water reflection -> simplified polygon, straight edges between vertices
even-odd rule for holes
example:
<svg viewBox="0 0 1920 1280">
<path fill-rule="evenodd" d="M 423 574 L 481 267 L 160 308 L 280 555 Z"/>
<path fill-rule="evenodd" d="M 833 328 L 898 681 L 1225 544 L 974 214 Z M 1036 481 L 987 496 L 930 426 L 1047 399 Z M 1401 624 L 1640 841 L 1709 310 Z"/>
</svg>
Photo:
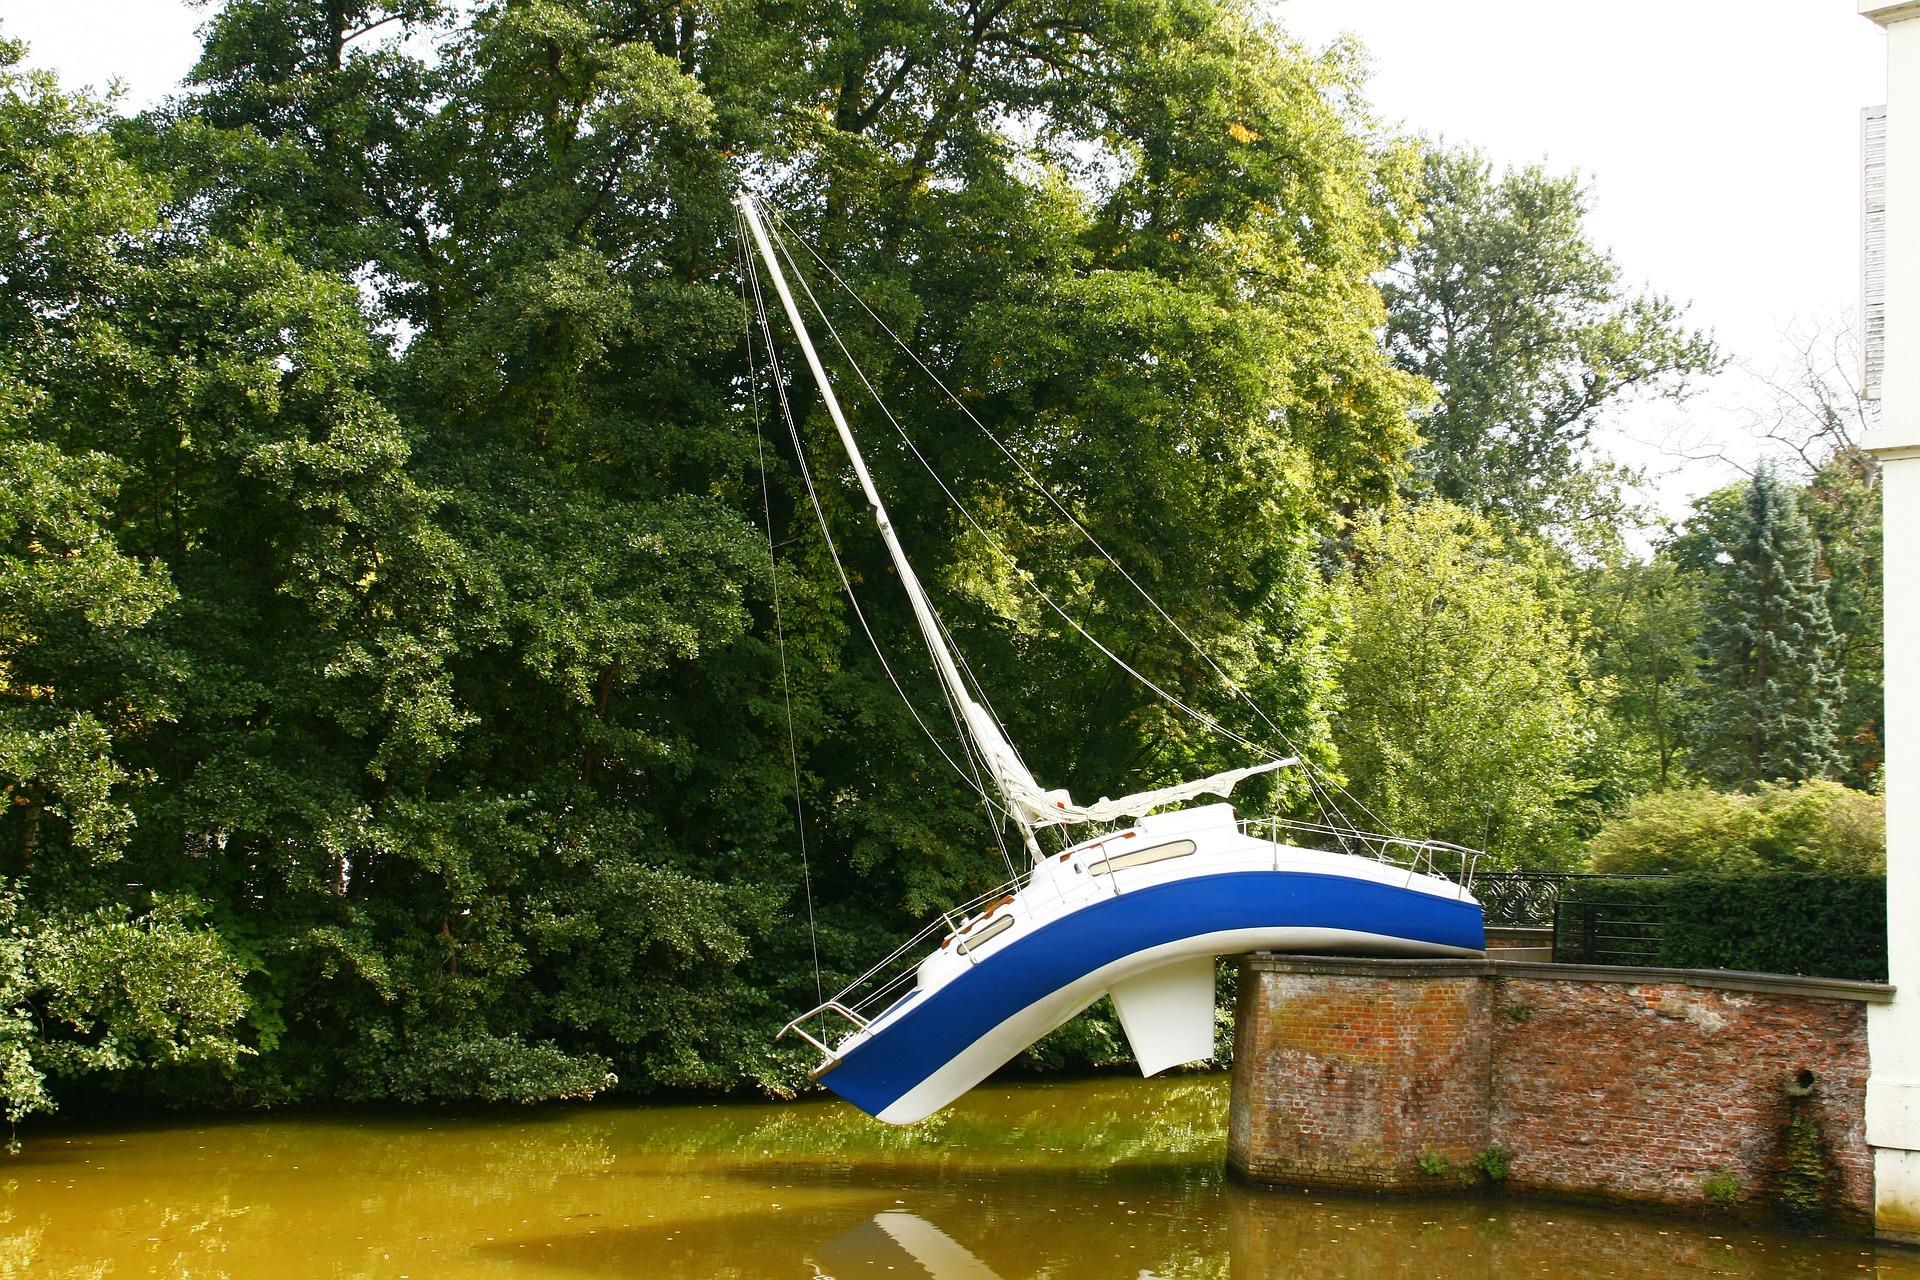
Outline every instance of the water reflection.
<svg viewBox="0 0 1920 1280">
<path fill-rule="evenodd" d="M 1407 1277 L 1803 1276 L 1868 1275 L 1920 1280 L 1920 1256 L 1683 1221 L 1494 1202 L 1352 1200 L 1251 1190 L 1223 1179 L 1225 1081 L 1194 1077 L 1171 1081 L 1114 1080 L 984 1089 L 934 1122 L 904 1130 L 879 1125 L 840 1103 L 765 1106 L 589 1107 L 481 1117 L 309 1117 L 128 1130 L 29 1134 L 26 1152 L 0 1169 L 0 1280 L 29 1275 L 69 1280 L 132 1276 L 684 1277 L 1001 1280 Z"/>
<path fill-rule="evenodd" d="M 935 1280 L 1002 1280 L 994 1270 L 940 1229 L 915 1214 L 897 1210 L 880 1213 L 820 1248 L 818 1260 L 828 1272 L 855 1274 L 864 1269 L 896 1269 L 901 1261 L 910 1261 Z"/>
<path fill-rule="evenodd" d="M 1301 1201 L 1271 1192 L 1230 1187 L 1224 1198 L 1228 1219 L 1224 1251 L 1167 1249 L 1165 1241 L 1145 1259 L 1131 1258 L 1113 1234 L 1087 1238 L 1085 1252 L 1057 1253 L 1036 1264 L 1011 1247 L 995 1250 L 997 1268 L 922 1216 L 899 1210 L 883 1211 L 813 1251 L 817 1274 L 843 1280 L 894 1273 L 948 1280 L 1002 1280 L 1012 1276 L 1104 1275 L 1142 1280 L 1364 1277 L 1385 1280 L 1484 1280 L 1527 1275 L 1553 1277 L 1746 1276 L 1793 1280 L 1846 1275 L 1920 1276 L 1920 1257 L 1906 1253 L 1881 1254 L 1864 1244 L 1719 1231 L 1680 1221 L 1634 1220 L 1578 1208 L 1368 1200 Z M 1017 1233 L 1027 1224 L 1001 1223 L 999 1234 Z"/>
</svg>

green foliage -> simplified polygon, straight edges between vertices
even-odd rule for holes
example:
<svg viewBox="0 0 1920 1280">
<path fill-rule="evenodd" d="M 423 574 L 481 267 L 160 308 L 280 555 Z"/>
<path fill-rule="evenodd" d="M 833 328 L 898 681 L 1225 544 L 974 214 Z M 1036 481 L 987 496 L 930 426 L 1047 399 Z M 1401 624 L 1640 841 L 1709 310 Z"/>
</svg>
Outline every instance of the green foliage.
<svg viewBox="0 0 1920 1280">
<path fill-rule="evenodd" d="M 1217 962 L 1216 971 L 1214 1017 L 1214 1048 L 1212 1059 L 1214 1064 L 1224 1067 L 1233 1063 L 1237 1024 L 1239 961 L 1233 957 L 1223 957 Z"/>
<path fill-rule="evenodd" d="M 1579 582 L 1581 600 L 1587 611 L 1585 635 L 1595 674 L 1605 682 L 1607 712 L 1602 728 L 1627 758 L 1628 786 L 1635 791 L 1669 787 L 1683 770 L 1689 731 L 1685 713 L 1701 682 L 1697 644 L 1704 621 L 1697 579 L 1668 558 L 1628 560 L 1586 571 Z"/>
<path fill-rule="evenodd" d="M 1423 231 L 1386 288 L 1390 346 L 1399 365 L 1432 381 L 1438 398 L 1421 422 L 1422 443 L 1415 457 L 1415 487 L 1535 534 L 1554 529 L 1574 534 L 1618 511 L 1617 481 L 1589 456 L 1588 437 L 1607 407 L 1632 394 L 1680 398 L 1696 378 L 1717 368 L 1721 360 L 1709 336 L 1685 326 L 1683 309 L 1662 296 L 1627 292 L 1611 259 L 1587 238 L 1587 196 L 1576 176 L 1554 177 L 1535 165 L 1498 175 L 1477 152 L 1434 147 L 1424 157 Z"/>
<path fill-rule="evenodd" d="M 0 894 L 0 1089 L 0 1103 L 11 1123 L 37 1111 L 54 1110 L 56 1085 L 158 1092 L 178 1083 L 169 1078 L 193 1070 L 229 1071 L 254 1051 L 237 1033 L 249 1007 L 243 984 L 247 966 L 205 922 L 206 907 L 188 896 L 158 897 L 139 915 L 105 908 L 88 913 L 28 913 L 17 893 Z"/>
<path fill-rule="evenodd" d="M 1662 964 L 1682 968 L 1719 968 L 1880 981 L 1886 979 L 1886 915 L 1885 880 L 1880 876 L 1825 873 L 1775 872 L 1745 876 L 1685 877 L 1677 887 L 1661 948 Z"/>
<path fill-rule="evenodd" d="M 606 1060 L 569 1053 L 550 1042 L 527 1043 L 517 1035 L 495 1036 L 427 1028 L 401 1042 L 376 1035 L 358 1058 L 360 1097 L 405 1102 L 461 1102 L 465 1101 L 531 1103 L 550 1099 L 588 1099 L 618 1083 Z M 357 1096 L 350 1086 L 344 1096 Z"/>
<path fill-rule="evenodd" d="M 1842 757 L 1840 780 L 1860 789 L 1877 789 L 1883 757 L 1884 721 L 1883 705 L 1884 651 L 1882 639 L 1883 595 L 1883 525 L 1878 470 L 1871 458 L 1855 449 L 1836 451 L 1800 491 L 1800 504 L 1820 550 L 1820 570 L 1827 584 L 1826 602 L 1833 622 L 1836 646 L 1831 655 L 1841 683 L 1838 730 Z"/>
<path fill-rule="evenodd" d="M 1504 1182 L 1510 1171 L 1514 1152 L 1506 1147 L 1495 1144 L 1476 1154 L 1470 1163 L 1472 1168 L 1490 1183 Z"/>
<path fill-rule="evenodd" d="M 1433 1177 L 1452 1177 L 1461 1187 L 1496 1185 L 1507 1179 L 1514 1153 L 1506 1147 L 1495 1144 L 1475 1154 L 1465 1162 L 1456 1164 L 1432 1149 L 1423 1150 L 1417 1158 L 1417 1165 L 1422 1172 Z"/>
<path fill-rule="evenodd" d="M 1821 781 L 1792 786 L 1764 784 L 1753 793 L 1726 793 L 1698 787 L 1655 792 L 1636 799 L 1598 831 L 1588 843 L 1594 871 L 1627 874 L 1686 872 L 1737 874 L 1770 870 L 1828 871 L 1856 875 L 1882 873 L 1885 865 L 1885 799 Z"/>
<path fill-rule="evenodd" d="M 1743 1189 L 1739 1177 L 1729 1170 L 1722 1169 L 1714 1172 L 1704 1179 L 1701 1186 L 1702 1194 L 1709 1203 L 1720 1210 L 1731 1210 L 1738 1206 Z"/>
<path fill-rule="evenodd" d="M 584 1097 L 607 1088 L 801 1089 L 808 1055 L 769 1039 L 813 989 L 799 875 L 729 199 L 749 184 L 828 257 L 1305 751 L 1329 759 L 1338 607 L 1314 555 L 1337 511 L 1393 493 L 1421 388 L 1373 340 L 1387 317 L 1374 281 L 1412 231 L 1413 166 L 1361 113 L 1355 53 L 1309 54 L 1236 3 L 1139 0 L 969 14 L 934 3 L 818 14 L 706 4 L 660 15 L 588 1 L 236 0 L 211 12 L 191 94 L 134 122 L 0 61 L 0 731 L 0 864 L 20 901 L 7 938 L 45 941 L 44 960 L 9 960 L 0 1070 L 15 1115 L 88 1091 L 247 1101 Z M 842 299 L 839 332 L 988 533 L 961 522 L 867 404 L 852 407 L 917 564 L 1036 769 L 1087 794 L 1115 793 L 1243 759 L 1120 679 L 1024 590 L 1030 576 L 1143 673 L 1247 733 L 1270 731 L 1164 628 L 1145 627 L 1131 587 Z M 772 450 L 773 523 L 826 987 L 859 970 L 919 916 L 1004 874 L 975 798 L 941 767 L 851 624 L 781 445 Z M 908 617 L 808 400 L 800 423 L 867 615 L 932 723 Z M 1112 1025 L 1088 1019 L 1046 1050 L 1064 1064 L 1118 1056 Z M 176 994 L 105 981 L 104 964 L 144 954 Z M 1287 804 L 1300 783 L 1276 776 L 1243 802 Z"/>
<path fill-rule="evenodd" d="M 164 571 L 122 553 L 106 524 L 115 489 L 113 460 L 95 452 L 73 457 L 48 444 L 0 439 L 0 472 L 11 480 L 0 492 L 0 802 L 0 840 L 6 837 L 12 875 L 29 873 L 48 843 L 92 859 L 116 856 L 134 819 L 123 797 L 133 779 L 116 755 L 115 738 L 165 715 L 165 655 L 143 631 L 148 621 L 175 598 Z"/>
<path fill-rule="evenodd" d="M 1016 1061 L 1022 1069 L 1048 1071 L 1071 1067 L 1109 1067 L 1131 1062 L 1131 1053 L 1110 1000 L 1103 998 L 1091 1008 L 1028 1048 Z"/>
<path fill-rule="evenodd" d="M 29 1115 L 54 1110 L 57 1104 L 36 1054 L 42 1047 L 39 1030 L 29 999 L 39 985 L 28 966 L 32 939 L 20 919 L 19 902 L 15 893 L 0 894 L 0 1104 L 11 1127 Z"/>
<path fill-rule="evenodd" d="M 1829 776 L 1838 764 L 1837 728 L 1842 686 L 1836 658 L 1838 643 L 1827 606 L 1825 585 L 1816 576 L 1817 550 L 1793 489 L 1763 465 L 1743 491 L 1738 509 L 1725 517 L 1725 535 L 1714 539 L 1718 553 L 1707 569 L 1707 624 L 1701 636 L 1703 663 L 1694 756 L 1701 773 L 1725 786 Z"/>
<path fill-rule="evenodd" d="M 1341 755 L 1357 796 L 1393 830 L 1413 831 L 1489 851 L 1496 866 L 1539 868 L 1565 865 L 1576 856 L 1583 782 L 1576 769 L 1590 735 L 1579 686 L 1588 676 L 1584 656 L 1559 606 L 1560 578 L 1552 560 L 1529 561 L 1527 546 L 1500 539 L 1485 520 L 1438 501 L 1365 520 L 1355 532 L 1353 568 L 1344 583 L 1350 641 L 1341 681 L 1348 702 L 1341 726 Z"/>
<path fill-rule="evenodd" d="M 1817 1121 L 1808 1108 L 1795 1107 L 1784 1138 L 1777 1195 L 1782 1208 L 1789 1217 L 1805 1222 L 1818 1221 L 1828 1209 L 1833 1171 Z"/>
<path fill-rule="evenodd" d="M 1733 970 L 1883 981 L 1886 974 L 1887 925 L 1885 879 L 1878 874 L 1770 870 L 1719 874 L 1698 873 L 1647 880 L 1591 880 L 1570 885 L 1562 895 L 1562 902 L 1595 901 L 1628 906 L 1636 919 L 1662 921 L 1657 963 L 1665 967 Z"/>
</svg>

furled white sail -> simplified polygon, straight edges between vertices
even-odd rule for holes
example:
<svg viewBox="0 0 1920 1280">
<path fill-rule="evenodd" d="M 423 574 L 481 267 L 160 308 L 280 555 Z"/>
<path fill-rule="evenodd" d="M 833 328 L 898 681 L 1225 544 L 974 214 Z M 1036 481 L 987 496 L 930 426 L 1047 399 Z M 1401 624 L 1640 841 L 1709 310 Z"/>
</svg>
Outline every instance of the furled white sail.
<svg viewBox="0 0 1920 1280">
<path fill-rule="evenodd" d="M 970 698 L 963 705 L 971 734 L 981 749 L 1001 793 L 1025 823 L 1034 827 L 1111 821 L 1123 817 L 1141 817 L 1157 808 L 1209 794 L 1226 798 L 1235 784 L 1244 778 L 1299 763 L 1295 756 L 1213 774 L 1199 779 L 1084 805 L 1076 803 L 1065 789 L 1047 789 L 1041 786 L 1019 757 L 989 713 Z"/>
</svg>

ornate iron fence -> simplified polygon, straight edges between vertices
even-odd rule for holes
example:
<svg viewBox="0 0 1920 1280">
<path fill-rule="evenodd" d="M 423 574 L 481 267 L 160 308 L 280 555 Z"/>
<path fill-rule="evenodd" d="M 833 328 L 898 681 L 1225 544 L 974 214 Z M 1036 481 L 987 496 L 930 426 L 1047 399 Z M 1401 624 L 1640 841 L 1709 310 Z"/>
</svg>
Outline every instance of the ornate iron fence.
<svg viewBox="0 0 1920 1280">
<path fill-rule="evenodd" d="M 1473 889 L 1483 906 L 1485 922 L 1489 927 L 1552 927 L 1555 923 L 1555 909 L 1564 890 L 1570 885 L 1586 881 L 1653 879 L 1663 878 L 1655 875 L 1607 875 L 1588 873 L 1515 872 L 1482 872 L 1474 880 Z"/>
</svg>

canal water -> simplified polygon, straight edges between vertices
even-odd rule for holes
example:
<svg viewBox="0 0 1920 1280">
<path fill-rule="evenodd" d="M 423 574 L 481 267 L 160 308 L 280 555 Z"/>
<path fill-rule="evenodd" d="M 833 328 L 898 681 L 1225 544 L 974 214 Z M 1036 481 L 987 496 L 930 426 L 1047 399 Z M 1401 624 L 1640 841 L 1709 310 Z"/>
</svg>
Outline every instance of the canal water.
<svg viewBox="0 0 1920 1280">
<path fill-rule="evenodd" d="M 428 1278 L 777 1277 L 894 1280 L 1283 1278 L 1393 1280 L 1627 1277 L 1920 1277 L 1920 1254 L 1740 1226 L 1489 1199 L 1392 1201 L 1247 1189 L 1222 1175 L 1227 1082 L 1220 1076 L 1156 1081 L 1120 1079 L 984 1087 L 932 1120 L 905 1130 L 885 1127 L 834 1101 L 785 1105 L 585 1106 L 463 1118 L 434 1115 L 277 1118 L 28 1133 L 24 1152 L 0 1163 L 0 1280 L 99 1280 L 123 1277 L 409 1277 Z"/>
</svg>

